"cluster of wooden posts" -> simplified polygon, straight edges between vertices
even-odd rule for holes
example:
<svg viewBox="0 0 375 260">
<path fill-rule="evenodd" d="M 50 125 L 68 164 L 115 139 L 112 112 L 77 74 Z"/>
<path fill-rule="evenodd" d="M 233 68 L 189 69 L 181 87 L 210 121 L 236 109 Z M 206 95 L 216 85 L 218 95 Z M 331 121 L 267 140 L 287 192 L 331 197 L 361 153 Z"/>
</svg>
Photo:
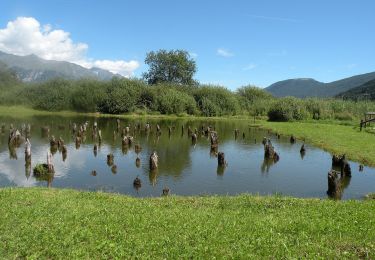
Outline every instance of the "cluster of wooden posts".
<svg viewBox="0 0 375 260">
<path fill-rule="evenodd" d="M 332 169 L 328 173 L 328 188 L 327 193 L 330 197 L 337 198 L 341 198 L 343 189 L 348 185 L 351 175 L 351 169 L 349 164 L 344 155 L 333 155 L 332 160 Z M 218 173 L 223 173 L 228 164 L 225 158 L 225 153 L 219 150 L 219 136 L 215 128 L 208 126 L 201 126 L 199 131 L 196 127 L 193 131 L 189 125 L 187 131 L 188 137 L 191 138 L 192 145 L 196 144 L 199 136 L 204 136 L 210 140 L 210 154 L 217 156 Z M 20 130 L 19 130 L 10 125 L 8 143 L 11 158 L 16 157 L 15 148 L 19 147 L 22 143 L 25 143 L 25 167 L 26 175 L 30 177 L 31 169 L 31 147 L 30 136 L 31 126 L 23 124 Z M 137 131 L 151 132 L 153 128 L 149 122 L 142 127 L 140 123 L 135 124 L 132 128 L 129 125 L 121 128 L 121 122 L 118 118 L 116 121 L 116 129 L 113 134 L 114 140 L 121 132 L 121 143 L 124 150 L 134 145 L 134 150 L 137 155 L 135 163 L 138 168 L 141 163 L 139 156 L 142 150 L 140 143 L 134 143 L 134 137 Z M 67 148 L 64 141 L 60 136 L 57 140 L 52 134 L 50 140 L 50 151 L 47 152 L 47 159 L 44 165 L 53 178 L 54 168 L 52 160 L 52 155 L 58 151 L 62 152 L 62 160 L 65 161 L 67 157 Z M 77 126 L 76 122 L 69 125 L 76 147 L 78 150 L 82 142 L 85 142 L 88 129 L 89 129 L 89 122 Z M 269 138 L 264 137 L 262 141 L 264 148 L 264 159 L 273 163 L 279 162 L 280 157 Z M 102 133 L 98 126 L 97 122 L 94 122 L 91 129 L 92 138 L 95 142 L 93 148 L 95 157 L 103 140 Z M 159 158 L 157 152 L 153 151 L 149 157 L 149 165 L 150 173 L 156 174 L 159 166 Z M 112 173 L 117 173 L 117 167 L 114 162 L 114 154 L 107 154 L 107 164 L 111 169 Z M 50 128 L 45 126 L 40 129 L 42 137 L 50 137 Z M 137 190 L 141 187 L 141 179 L 137 176 L 132 183 Z M 157 123 L 154 127 L 157 136 L 161 136 L 162 129 Z M 303 143 L 300 149 L 302 159 L 306 152 L 305 144 Z M 240 131 L 236 128 L 233 133 L 236 140 L 240 134 Z M 163 195 L 168 195 L 170 191 L 168 187 L 163 188 Z M 3 124 L 0 128 L 0 133 L 5 133 L 6 126 Z M 176 127 L 168 127 L 169 137 Z M 292 135 L 290 138 L 290 143 L 296 143 L 296 138 Z M 185 132 L 185 126 L 182 126 L 181 131 L 182 137 Z M 97 173 L 94 169 L 91 173 L 95 177 Z M 281 136 L 276 133 L 278 140 Z M 245 138 L 245 133 L 242 133 L 242 137 Z M 360 172 L 364 167 L 360 166 Z M 51 178 L 48 182 L 50 186 Z M 62 125 L 58 128 L 64 128 Z"/>
</svg>

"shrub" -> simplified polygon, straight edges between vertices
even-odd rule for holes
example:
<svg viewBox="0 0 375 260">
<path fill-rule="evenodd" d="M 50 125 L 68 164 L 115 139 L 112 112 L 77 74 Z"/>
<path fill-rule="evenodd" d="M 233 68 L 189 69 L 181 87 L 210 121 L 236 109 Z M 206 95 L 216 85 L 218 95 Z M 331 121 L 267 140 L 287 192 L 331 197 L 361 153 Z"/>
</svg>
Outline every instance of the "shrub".
<svg viewBox="0 0 375 260">
<path fill-rule="evenodd" d="M 82 80 L 75 83 L 77 84 L 72 92 L 72 103 L 73 109 L 77 111 L 88 112 L 95 112 L 99 110 L 99 104 L 103 103 L 106 97 L 105 92 L 105 84 L 106 83 L 92 80 Z"/>
<path fill-rule="evenodd" d="M 102 103 L 99 107 L 101 112 L 113 114 L 119 114 L 129 112 L 133 112 L 136 108 L 136 106 L 139 101 L 142 90 L 145 86 L 143 82 L 136 80 L 113 78 L 109 84 L 106 90 L 106 95 Z"/>
<path fill-rule="evenodd" d="M 71 99 L 71 90 L 72 82 L 67 80 L 59 79 L 55 79 L 39 84 L 35 85 L 31 87 L 27 94 L 25 93 L 31 101 L 34 108 L 43 110 L 52 111 L 67 110 L 72 108 Z"/>
<path fill-rule="evenodd" d="M 298 98 L 290 97 L 285 97 L 287 98 L 282 98 L 275 102 L 268 112 L 268 116 L 270 121 L 286 121 L 301 120 L 306 119 L 308 118 L 308 114 L 302 103 L 302 101 L 297 99 Z"/>
<path fill-rule="evenodd" d="M 189 114 L 194 114 L 196 110 L 196 104 L 194 98 L 185 93 L 178 91 L 174 89 L 162 89 L 162 90 L 157 97 L 158 111 L 163 114 L 179 114 L 185 112 Z"/>
<path fill-rule="evenodd" d="M 238 113 L 240 108 L 239 103 L 234 94 L 226 88 L 218 86 L 203 86 L 196 89 L 193 93 L 195 99 L 200 109 L 203 114 L 207 113 L 211 115 L 214 110 L 215 112 L 215 116 L 228 115 L 234 115 Z M 210 111 L 209 113 L 206 111 Z M 205 111 L 201 110 L 204 109 Z"/>
</svg>

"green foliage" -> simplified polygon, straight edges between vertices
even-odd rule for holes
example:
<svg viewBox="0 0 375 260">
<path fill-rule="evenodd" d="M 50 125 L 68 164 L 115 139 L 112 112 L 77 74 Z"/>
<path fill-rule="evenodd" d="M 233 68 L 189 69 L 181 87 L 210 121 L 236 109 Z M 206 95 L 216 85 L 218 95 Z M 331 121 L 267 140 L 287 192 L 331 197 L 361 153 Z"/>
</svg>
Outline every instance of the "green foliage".
<svg viewBox="0 0 375 260">
<path fill-rule="evenodd" d="M 238 101 L 233 93 L 227 89 L 223 87 L 217 86 L 211 86 L 205 85 L 207 86 L 202 86 L 196 89 L 193 94 L 196 101 L 200 109 L 204 115 L 209 116 L 236 115 L 239 111 L 239 106 Z"/>
<path fill-rule="evenodd" d="M 114 114 L 118 114 L 132 112 L 136 109 L 136 107 L 139 102 L 142 90 L 145 86 L 141 81 L 127 79 L 113 78 L 106 89 L 106 95 L 100 107 L 100 112 Z"/>
<path fill-rule="evenodd" d="M 72 92 L 72 106 L 75 111 L 86 112 L 95 112 L 99 110 L 99 104 L 102 104 L 105 100 L 106 95 L 105 91 L 106 83 L 93 80 L 81 80 L 75 83 L 76 86 Z"/>
<path fill-rule="evenodd" d="M 270 106 L 274 99 L 272 95 L 268 92 L 264 90 L 254 86 L 249 85 L 240 88 L 235 92 L 238 96 L 239 101 L 241 104 L 241 108 L 249 113 L 254 116 L 266 116 Z"/>
<path fill-rule="evenodd" d="M 189 53 L 183 50 L 174 50 L 168 51 L 164 50 L 160 50 L 156 52 L 152 51 L 147 53 L 146 57 L 145 62 L 149 67 L 149 71 L 143 75 L 144 79 L 150 84 L 168 83 L 181 84 L 186 84 L 188 85 L 195 84 L 193 77 L 196 71 L 196 65 L 194 60 L 190 58 Z"/>
<path fill-rule="evenodd" d="M 32 86 L 30 88 L 28 92 L 23 94 L 30 99 L 32 103 L 34 108 L 43 110 L 52 111 L 58 111 L 72 108 L 71 98 L 72 90 L 72 82 L 67 80 L 59 79 L 55 79 L 50 81 Z"/>
<path fill-rule="evenodd" d="M 320 121 L 302 122 L 271 122 L 267 121 L 262 123 L 264 127 L 272 130 L 282 135 L 289 136 L 293 134 L 296 138 L 304 139 L 310 144 L 321 148 L 328 151 L 333 154 L 346 154 L 348 159 L 360 162 L 366 165 L 375 166 L 375 148 L 374 150 L 375 136 L 373 133 L 361 132 L 359 130 L 358 121 L 353 123 L 358 127 L 357 129 L 353 129 L 353 124 L 349 125 L 339 125 L 337 121 L 316 123 Z"/>
<path fill-rule="evenodd" d="M 258 100 L 269 100 L 273 99 L 273 96 L 268 92 L 262 89 L 255 86 L 250 85 L 239 88 L 237 91 L 237 94 L 242 97 L 245 98 L 246 101 L 250 103 L 253 103 Z"/>
<path fill-rule="evenodd" d="M 38 164 L 34 167 L 33 172 L 34 176 L 39 177 L 37 178 L 41 178 L 49 176 L 52 173 L 49 173 L 48 169 L 48 165 L 46 164 L 42 164 L 40 163 Z"/>
<path fill-rule="evenodd" d="M 159 94 L 157 98 L 158 111 L 163 114 L 179 114 L 185 112 L 189 114 L 194 114 L 196 110 L 196 104 L 194 98 L 185 93 L 176 90 L 171 88 L 159 88 Z"/>
<path fill-rule="evenodd" d="M 275 103 L 273 105 L 268 112 L 268 116 L 270 121 L 286 121 L 301 120 L 306 119 L 308 118 L 308 114 L 301 100 L 293 97 L 286 97 L 280 99 Z"/>
</svg>

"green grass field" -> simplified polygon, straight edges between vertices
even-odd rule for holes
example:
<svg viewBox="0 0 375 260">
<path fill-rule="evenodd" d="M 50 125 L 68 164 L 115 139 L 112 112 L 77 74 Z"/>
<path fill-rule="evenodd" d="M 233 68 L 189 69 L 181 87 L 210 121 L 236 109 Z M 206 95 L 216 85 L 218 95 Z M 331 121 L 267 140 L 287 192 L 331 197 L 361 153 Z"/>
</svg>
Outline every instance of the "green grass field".
<svg viewBox="0 0 375 260">
<path fill-rule="evenodd" d="M 48 258 L 83 258 L 87 259 L 110 258 L 148 258 L 153 259 L 168 258 L 172 259 L 191 258 L 344 258 L 366 258 L 370 259 L 375 257 L 375 200 L 353 201 L 336 201 L 313 199 L 300 199 L 280 197 L 262 197 L 246 195 L 231 197 L 170 197 L 141 199 L 112 194 L 41 188 L 15 189 L 0 189 L 0 256 L 9 259 L 26 257 L 35 259 Z"/>
<path fill-rule="evenodd" d="M 301 139 L 305 138 L 307 144 L 311 144 L 324 149 L 332 153 L 339 154 L 346 154 L 349 159 L 363 163 L 371 166 L 375 166 L 375 151 L 374 147 L 375 141 L 375 135 L 364 131 L 360 132 L 358 126 L 344 125 L 329 123 L 293 122 L 268 122 L 262 122 L 262 126 L 284 135 L 293 135 Z"/>
</svg>

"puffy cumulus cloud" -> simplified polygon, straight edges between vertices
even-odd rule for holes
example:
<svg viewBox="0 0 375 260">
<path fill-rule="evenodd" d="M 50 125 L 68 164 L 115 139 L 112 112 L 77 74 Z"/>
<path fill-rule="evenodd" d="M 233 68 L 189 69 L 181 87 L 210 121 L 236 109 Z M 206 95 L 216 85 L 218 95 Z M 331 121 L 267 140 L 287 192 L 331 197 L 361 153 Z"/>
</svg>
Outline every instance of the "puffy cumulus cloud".
<svg viewBox="0 0 375 260">
<path fill-rule="evenodd" d="M 135 70 L 139 67 L 138 61 L 133 60 L 128 62 L 121 60 L 116 61 L 104 60 L 94 60 L 86 58 L 86 53 L 88 49 L 88 45 L 85 43 L 74 43 L 70 36 L 69 32 L 57 29 L 53 30 L 50 24 L 42 25 L 33 17 L 18 17 L 16 20 L 8 22 L 6 27 L 0 30 L 0 50 L 9 53 L 19 55 L 25 55 L 34 54 L 44 59 L 53 60 L 66 61 L 78 64 L 87 68 L 90 68 L 96 66 L 124 76 L 131 76 Z"/>
</svg>

